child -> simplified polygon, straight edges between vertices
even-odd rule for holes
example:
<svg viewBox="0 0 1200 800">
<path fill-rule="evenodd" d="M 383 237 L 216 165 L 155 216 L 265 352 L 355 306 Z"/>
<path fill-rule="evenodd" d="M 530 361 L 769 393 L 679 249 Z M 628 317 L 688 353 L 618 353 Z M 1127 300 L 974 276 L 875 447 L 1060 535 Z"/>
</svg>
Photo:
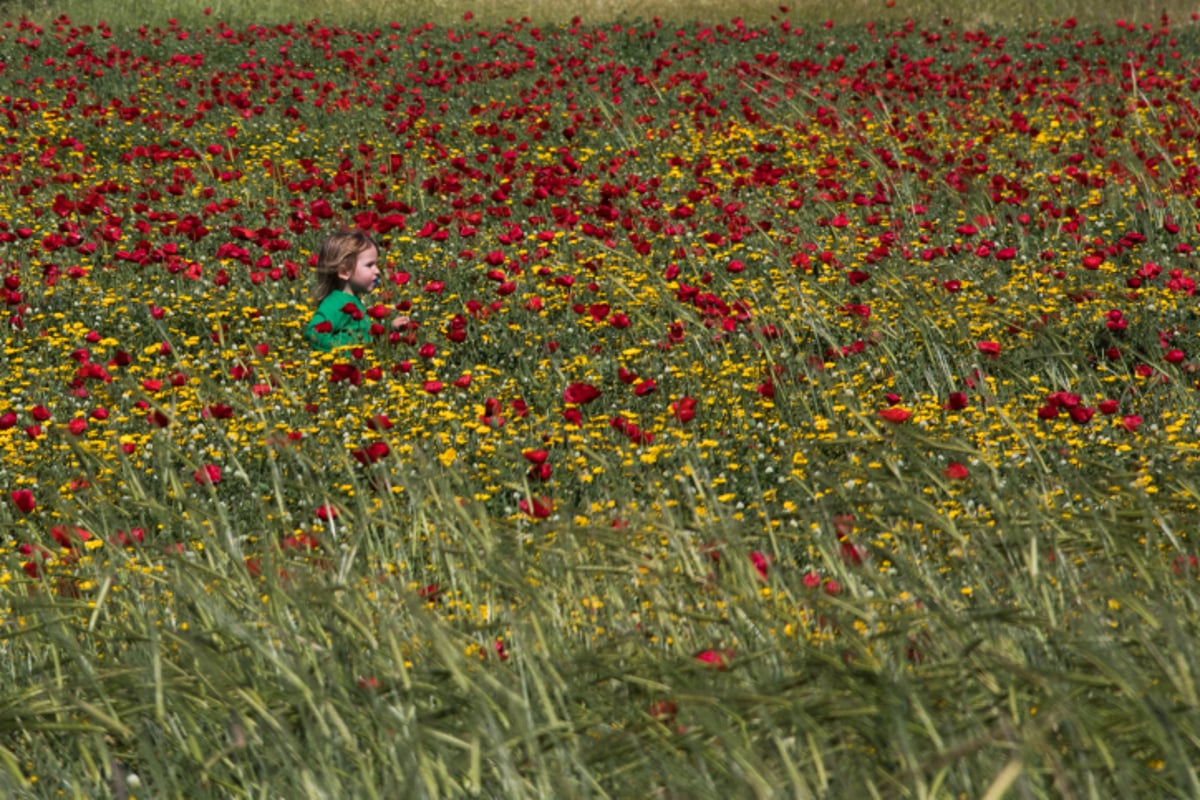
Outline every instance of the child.
<svg viewBox="0 0 1200 800">
<path fill-rule="evenodd" d="M 321 248 L 316 268 L 317 283 L 311 299 L 319 304 L 303 334 L 315 349 L 327 351 L 339 346 L 366 343 L 370 340 L 372 324 L 360 299 L 374 289 L 380 278 L 377 246 L 367 233 L 345 227 L 328 237 Z M 398 329 L 408 324 L 408 318 L 400 316 L 392 320 L 392 328 Z"/>
</svg>

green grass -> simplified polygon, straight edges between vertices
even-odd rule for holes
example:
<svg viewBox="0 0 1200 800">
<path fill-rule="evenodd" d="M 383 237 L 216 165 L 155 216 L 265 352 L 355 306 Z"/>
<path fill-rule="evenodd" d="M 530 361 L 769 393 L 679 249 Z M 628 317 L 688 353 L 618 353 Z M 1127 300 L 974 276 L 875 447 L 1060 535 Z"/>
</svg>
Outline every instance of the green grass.
<svg viewBox="0 0 1200 800">
<path fill-rule="evenodd" d="M 95 24 L 102 20 L 117 28 L 132 29 L 142 25 L 164 25 L 169 17 L 191 27 L 219 20 L 239 27 L 251 22 L 262 24 L 311 19 L 353 27 L 370 28 L 383 22 L 400 21 L 417 24 L 431 19 L 450 26 L 461 24 L 464 14 L 471 13 L 476 24 L 493 25 L 526 17 L 538 24 L 564 23 L 577 16 L 587 23 L 658 18 L 674 22 L 694 21 L 725 22 L 738 17 L 756 25 L 778 18 L 813 27 L 832 19 L 841 25 L 859 25 L 871 21 L 888 27 L 911 19 L 928 26 L 949 18 L 962 27 L 1038 26 L 1052 20 L 1078 19 L 1082 24 L 1105 24 L 1121 18 L 1137 23 L 1158 24 L 1165 13 L 1178 24 L 1189 20 L 1195 6 L 1177 0 L 1151 5 L 1133 0 L 1098 3 L 1082 0 L 1018 1 L 1001 6 L 981 0 L 894 0 L 850 0 L 833 6 L 822 0 L 734 3 L 717 0 L 699 0 L 685 4 L 648 0 L 586 0 L 572 4 L 546 0 L 500 0 L 483 4 L 466 0 L 435 0 L 431 3 L 398 3 L 385 0 L 352 0 L 335 3 L 306 3 L 298 17 L 295 3 L 267 0 L 249 6 L 239 2 L 178 3 L 165 10 L 161 4 L 130 0 L 115 3 L 86 0 L 65 5 L 43 0 L 6 0 L 0 4 L 0 14 L 11 20 L 23 15 L 45 24 L 64 13 L 80 23 Z"/>
<path fill-rule="evenodd" d="M 168 27 L 158 9 L 120 5 L 110 27 L 84 30 L 93 9 L 10 5 L 45 23 L 2 30 L 0 253 L 5 309 L 0 436 L 0 791 L 10 797 L 981 797 L 1197 797 L 1200 747 L 1197 422 L 1195 110 L 1200 33 L 1181 15 L 1169 32 L 1038 24 L 1037 37 L 974 31 L 968 5 L 956 24 L 904 32 L 898 18 L 942 12 L 897 3 L 874 33 L 861 24 L 797 35 L 789 26 L 506 26 L 462 38 L 438 26 L 389 25 L 373 8 L 333 7 L 327 24 L 249 25 L 230 7 Z M 314 356 L 303 340 L 309 258 L 339 220 L 372 228 L 391 276 L 369 302 L 405 308 L 419 324 L 409 340 Z M 566 390 L 583 382 L 602 390 L 590 403 L 569 402 Z M 295 10 L 261 4 L 262 21 Z"/>
</svg>

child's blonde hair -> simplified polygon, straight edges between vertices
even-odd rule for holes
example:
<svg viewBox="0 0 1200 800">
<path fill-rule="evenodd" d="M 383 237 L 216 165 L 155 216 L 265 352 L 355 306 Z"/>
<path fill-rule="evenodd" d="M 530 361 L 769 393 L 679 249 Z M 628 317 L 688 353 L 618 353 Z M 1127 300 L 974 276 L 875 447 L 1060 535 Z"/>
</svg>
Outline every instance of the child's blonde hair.
<svg viewBox="0 0 1200 800">
<path fill-rule="evenodd" d="M 371 237 L 361 230 L 346 227 L 340 229 L 329 236 L 322 245 L 316 267 L 316 283 L 312 296 L 312 301 L 318 304 L 332 292 L 343 288 L 345 282 L 339 273 L 354 267 L 359 254 L 370 247 L 379 248 Z"/>
</svg>

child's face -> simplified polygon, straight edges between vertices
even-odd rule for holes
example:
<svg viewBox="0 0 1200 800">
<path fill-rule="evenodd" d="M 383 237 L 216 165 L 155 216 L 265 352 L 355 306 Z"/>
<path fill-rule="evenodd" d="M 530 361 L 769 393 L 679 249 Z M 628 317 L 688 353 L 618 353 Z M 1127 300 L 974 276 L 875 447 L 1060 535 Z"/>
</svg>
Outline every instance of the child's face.
<svg viewBox="0 0 1200 800">
<path fill-rule="evenodd" d="M 339 276 L 345 283 L 345 288 L 358 296 L 365 295 L 373 289 L 378 281 L 380 273 L 377 261 L 378 257 L 377 249 L 373 246 L 369 246 L 359 253 L 355 263 L 352 268 L 344 269 L 339 272 Z"/>
</svg>

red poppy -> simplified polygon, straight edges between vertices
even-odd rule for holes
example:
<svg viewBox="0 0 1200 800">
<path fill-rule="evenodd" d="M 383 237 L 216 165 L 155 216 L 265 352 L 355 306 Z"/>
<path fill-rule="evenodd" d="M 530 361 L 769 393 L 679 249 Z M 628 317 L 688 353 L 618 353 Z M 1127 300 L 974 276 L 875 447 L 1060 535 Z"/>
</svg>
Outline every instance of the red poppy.
<svg viewBox="0 0 1200 800">
<path fill-rule="evenodd" d="M 958 462 L 951 462 L 943 472 L 943 475 L 953 480 L 961 480 L 966 479 L 969 475 L 968 469 L 962 464 Z"/>
<path fill-rule="evenodd" d="M 352 455 L 359 463 L 366 464 L 370 464 L 375 463 L 390 454 L 390 449 L 387 443 L 382 441 L 376 441 L 363 448 L 356 449 L 352 451 Z"/>
<path fill-rule="evenodd" d="M 116 531 L 109 541 L 114 545 L 122 547 L 129 547 L 136 543 L 144 542 L 145 534 L 144 528 L 136 527 L 131 529 L 127 532 L 123 530 Z"/>
<path fill-rule="evenodd" d="M 650 378 L 648 378 L 634 385 L 634 394 L 639 397 L 642 397 L 654 392 L 658 388 L 654 380 Z"/>
<path fill-rule="evenodd" d="M 10 496 L 12 501 L 21 512 L 27 514 L 33 510 L 36 504 L 31 490 L 19 489 L 11 491 Z"/>
<path fill-rule="evenodd" d="M 218 403 L 207 406 L 205 410 L 207 416 L 210 416 L 215 419 L 228 419 L 233 417 L 234 411 L 232 407 L 221 403 Z"/>
<path fill-rule="evenodd" d="M 913 415 L 911 411 L 900 406 L 891 406 L 877 412 L 879 417 L 890 423 L 899 424 L 908 420 Z"/>
<path fill-rule="evenodd" d="M 620 416 L 610 418 L 610 427 L 621 432 L 627 436 L 634 444 L 641 445 L 649 444 L 653 442 L 654 437 L 653 433 L 643 430 L 637 425 Z"/>
<path fill-rule="evenodd" d="M 697 653 L 694 658 L 703 663 L 710 665 L 716 669 L 721 670 L 727 669 L 730 661 L 734 655 L 734 650 L 730 649 L 723 650 L 709 649 Z"/>
<path fill-rule="evenodd" d="M 314 537 L 304 533 L 286 535 L 280 542 L 279 548 L 284 551 L 295 550 L 307 552 L 321 549 L 320 541 Z"/>
<path fill-rule="evenodd" d="M 849 564 L 856 565 L 862 564 L 869 554 L 866 549 L 855 544 L 846 537 L 840 537 L 839 554 L 843 561 Z"/>
<path fill-rule="evenodd" d="M 79 527 L 71 527 L 63 525 L 57 525 L 52 527 L 51 532 L 51 536 L 61 547 L 71 550 L 77 550 L 80 544 L 92 538 L 92 534 L 88 531 Z"/>
<path fill-rule="evenodd" d="M 695 417 L 695 410 L 697 402 L 695 398 L 685 396 L 679 400 L 670 404 L 668 408 L 672 415 L 681 423 L 685 423 L 691 420 Z"/>
<path fill-rule="evenodd" d="M 219 466 L 214 464 L 206 464 L 195 471 L 193 476 L 196 484 L 201 485 L 216 485 L 220 483 L 222 478 L 222 472 Z"/>
<path fill-rule="evenodd" d="M 335 363 L 330 368 L 329 383 L 336 383 L 345 381 L 354 386 L 360 386 L 362 379 L 361 371 L 354 365 L 347 363 Z"/>
<path fill-rule="evenodd" d="M 1091 407 L 1077 406 L 1069 409 L 1069 414 L 1073 422 L 1080 425 L 1087 424 L 1092 418 L 1095 410 Z"/>
<path fill-rule="evenodd" d="M 549 453 L 546 449 L 531 449 L 522 452 L 523 457 L 533 464 L 536 465 L 541 465 L 547 461 Z"/>
<path fill-rule="evenodd" d="M 367 427 L 372 430 L 387 430 L 392 428 L 393 424 L 389 418 L 384 414 L 380 413 L 373 416 L 367 423 Z"/>
<path fill-rule="evenodd" d="M 517 505 L 523 513 L 535 519 L 544 519 L 549 517 L 554 511 L 554 504 L 550 497 L 546 496 L 539 498 L 521 499 Z"/>
<path fill-rule="evenodd" d="M 765 581 L 768 576 L 768 567 L 770 559 L 767 555 L 759 551 L 752 551 L 749 555 L 751 561 L 760 577 Z"/>
<path fill-rule="evenodd" d="M 582 382 L 571 383 L 564 391 L 563 396 L 565 402 L 578 405 L 586 404 L 596 399 L 602 395 L 601 391 L 591 384 Z"/>
<path fill-rule="evenodd" d="M 553 473 L 553 468 L 551 464 L 546 463 L 536 464 L 530 467 L 526 474 L 527 479 L 532 482 L 544 482 L 548 481 Z"/>
<path fill-rule="evenodd" d="M 986 340 L 977 342 L 976 346 L 980 353 L 995 359 L 1000 354 L 1001 350 L 1000 344 L 994 341 Z"/>
</svg>

